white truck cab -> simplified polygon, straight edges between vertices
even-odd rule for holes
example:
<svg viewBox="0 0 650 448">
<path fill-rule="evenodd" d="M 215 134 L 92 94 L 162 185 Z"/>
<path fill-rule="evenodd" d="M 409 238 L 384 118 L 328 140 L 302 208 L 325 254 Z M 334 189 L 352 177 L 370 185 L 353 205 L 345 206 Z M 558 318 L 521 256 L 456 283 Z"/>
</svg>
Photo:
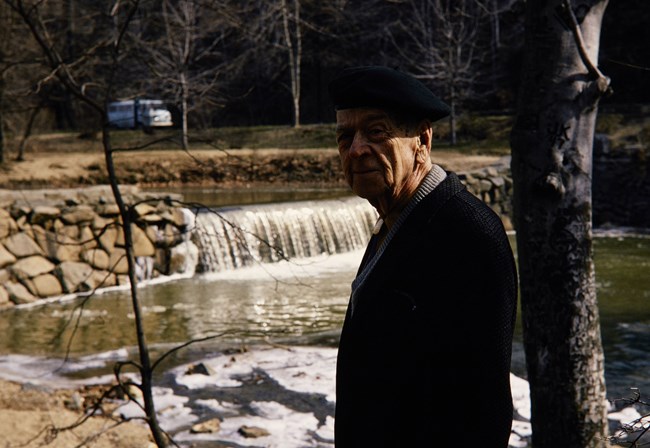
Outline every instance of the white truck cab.
<svg viewBox="0 0 650 448">
<path fill-rule="evenodd" d="M 148 99 L 138 99 L 113 102 L 108 104 L 108 120 L 110 125 L 119 128 L 133 128 L 142 127 L 147 128 L 173 126 L 171 114 L 162 100 Z"/>
</svg>

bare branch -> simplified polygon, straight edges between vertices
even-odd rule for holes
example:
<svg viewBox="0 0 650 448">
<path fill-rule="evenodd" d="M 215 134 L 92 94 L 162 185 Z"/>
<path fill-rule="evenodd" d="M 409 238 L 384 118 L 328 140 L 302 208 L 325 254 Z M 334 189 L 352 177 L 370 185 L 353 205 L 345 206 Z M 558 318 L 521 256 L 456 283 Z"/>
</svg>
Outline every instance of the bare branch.
<svg viewBox="0 0 650 448">
<path fill-rule="evenodd" d="M 606 77 L 591 60 L 586 50 L 581 30 L 571 5 L 571 0 L 563 0 L 561 7 L 567 22 L 573 34 L 578 51 L 581 59 L 587 68 L 589 72 L 596 80 L 598 88 L 602 95 L 611 91 L 610 82 L 610 78 Z"/>
</svg>

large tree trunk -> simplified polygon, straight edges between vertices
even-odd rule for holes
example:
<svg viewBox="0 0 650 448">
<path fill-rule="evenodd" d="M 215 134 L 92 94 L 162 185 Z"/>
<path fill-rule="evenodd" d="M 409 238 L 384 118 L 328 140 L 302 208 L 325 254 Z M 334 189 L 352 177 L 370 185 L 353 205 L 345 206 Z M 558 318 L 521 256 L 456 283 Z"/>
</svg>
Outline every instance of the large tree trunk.
<svg viewBox="0 0 650 448">
<path fill-rule="evenodd" d="M 604 366 L 592 255 L 592 217 L 591 196 L 592 148 L 598 100 L 607 89 L 609 82 L 593 64 L 597 61 L 601 21 L 608 0 L 579 0 L 570 5 L 568 0 L 528 0 L 526 7 L 526 51 L 517 118 L 511 137 L 515 216 L 521 287 L 522 314 L 527 368 L 531 391 L 533 442 L 534 448 L 562 448 L 605 447 L 607 431 Z"/>
</svg>

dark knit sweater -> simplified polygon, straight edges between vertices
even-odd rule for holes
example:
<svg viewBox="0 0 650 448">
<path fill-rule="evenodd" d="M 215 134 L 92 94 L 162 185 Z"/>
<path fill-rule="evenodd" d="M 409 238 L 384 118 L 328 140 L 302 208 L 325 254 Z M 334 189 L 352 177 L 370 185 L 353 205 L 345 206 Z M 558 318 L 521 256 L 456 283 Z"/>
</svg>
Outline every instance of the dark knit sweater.
<svg viewBox="0 0 650 448">
<path fill-rule="evenodd" d="M 426 447 L 471 446 L 490 448 L 506 448 L 512 420 L 512 405 L 509 378 L 512 336 L 516 306 L 517 282 L 512 251 L 500 220 L 491 209 L 468 192 L 454 174 L 450 173 L 437 187 L 418 202 L 366 272 L 362 266 L 373 258 L 367 252 L 360 271 L 365 277 L 354 291 L 354 314 L 348 309 L 341 337 L 337 366 L 337 400 L 335 430 L 336 448 L 385 447 Z"/>
</svg>

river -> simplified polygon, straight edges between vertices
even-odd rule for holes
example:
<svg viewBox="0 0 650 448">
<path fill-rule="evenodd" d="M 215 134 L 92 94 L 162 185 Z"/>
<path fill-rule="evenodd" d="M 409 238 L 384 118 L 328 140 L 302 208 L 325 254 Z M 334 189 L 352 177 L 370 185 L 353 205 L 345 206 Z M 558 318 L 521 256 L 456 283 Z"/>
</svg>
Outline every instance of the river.
<svg viewBox="0 0 650 448">
<path fill-rule="evenodd" d="M 234 270 L 211 272 L 165 282 L 154 282 L 138 289 L 144 312 L 147 337 L 155 353 L 190 339 L 225 333 L 217 338 L 184 351 L 171 359 L 168 366 L 197 359 L 228 347 L 268 342 L 281 344 L 335 346 L 346 309 L 351 282 L 363 251 L 358 248 L 349 252 L 258 264 Z M 89 299 L 78 299 L 29 308 L 17 308 L 0 313 L 0 375 L 15 376 L 22 370 L 37 377 L 57 367 L 66 355 L 71 359 L 67 374 L 73 376 L 89 376 L 108 372 L 113 359 L 132 351 L 135 343 L 131 305 L 126 290 L 105 291 Z M 650 391 L 650 238 L 646 235 L 617 232 L 597 232 L 594 244 L 597 283 L 606 366 L 606 379 L 609 398 L 628 396 L 631 386 Z M 526 377 L 521 330 L 519 324 L 516 329 L 512 373 Z M 97 363 L 97 354 L 104 354 L 105 362 Z M 93 361 L 84 364 L 84 356 L 92 356 Z"/>
</svg>

